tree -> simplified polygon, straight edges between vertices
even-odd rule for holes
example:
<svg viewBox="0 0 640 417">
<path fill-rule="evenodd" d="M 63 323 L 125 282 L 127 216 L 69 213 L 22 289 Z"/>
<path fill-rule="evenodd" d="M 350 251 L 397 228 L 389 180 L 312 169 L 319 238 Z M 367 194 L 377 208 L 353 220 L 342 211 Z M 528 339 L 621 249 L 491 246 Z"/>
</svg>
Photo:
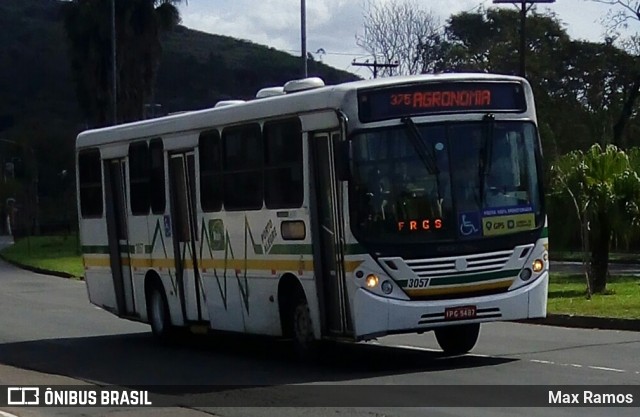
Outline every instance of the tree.
<svg viewBox="0 0 640 417">
<path fill-rule="evenodd" d="M 571 197 L 582 227 L 581 233 L 584 251 L 591 251 L 584 259 L 589 261 L 590 267 L 588 278 L 590 290 L 597 293 L 605 292 L 608 272 L 609 252 L 613 233 L 627 237 L 640 226 L 640 168 L 637 164 L 640 158 L 640 153 L 637 148 L 625 153 L 612 144 L 603 149 L 599 144 L 595 144 L 587 152 L 574 151 L 560 158 L 552 168 L 555 185 L 568 193 Z"/>
<path fill-rule="evenodd" d="M 527 20 L 527 77 L 534 90 L 541 127 L 541 135 L 545 152 L 552 150 L 552 154 L 567 152 L 576 148 L 575 125 L 583 124 L 581 117 L 583 113 L 578 103 L 568 98 L 566 85 L 563 81 L 563 73 L 567 71 L 564 63 L 564 51 L 570 39 L 558 20 L 552 15 L 542 15 L 534 11 L 529 13 Z M 489 72 L 516 75 L 519 71 L 519 58 L 518 60 L 520 16 L 516 10 L 495 8 L 474 12 L 462 12 L 451 16 L 446 24 L 444 39 L 440 48 L 439 70 L 446 71 Z M 583 135 L 578 136 L 590 145 L 593 142 Z"/>
<path fill-rule="evenodd" d="M 517 11 L 509 9 L 493 8 L 476 12 L 462 12 L 451 16 L 445 29 L 446 40 L 451 46 L 445 59 L 446 66 L 458 70 L 492 72 L 511 74 L 519 74 L 519 68 L 520 16 Z M 528 55 L 527 70 L 528 75 L 540 75 L 553 70 L 553 61 L 548 58 L 563 43 L 570 39 L 554 15 L 541 15 L 534 10 L 527 17 L 527 42 L 526 47 Z"/>
<path fill-rule="evenodd" d="M 582 263 L 584 270 L 587 289 L 587 298 L 590 299 L 593 292 L 589 269 L 590 261 L 589 226 L 588 213 L 589 204 L 586 194 L 581 193 L 583 175 L 581 171 L 577 171 L 582 165 L 582 155 L 580 152 L 571 152 L 556 160 L 555 164 L 551 166 L 552 177 L 551 184 L 553 187 L 551 195 L 552 198 L 558 198 L 562 201 L 564 194 L 568 195 L 575 211 L 576 216 L 580 226 L 580 238 L 582 253 Z"/>
<path fill-rule="evenodd" d="M 412 0 L 392 0 L 384 2 L 376 2 L 369 0 L 364 4 L 364 34 L 356 36 L 356 43 L 375 57 L 382 57 L 383 63 L 398 63 L 397 69 L 383 68 L 381 72 L 382 77 L 394 74 L 414 74 L 426 72 L 430 70 L 428 63 L 420 59 L 422 53 L 438 42 L 439 23 L 436 17 L 429 11 L 422 9 Z"/>
<path fill-rule="evenodd" d="M 636 68 L 633 79 L 626 92 L 623 106 L 615 123 L 613 131 L 613 143 L 617 145 L 622 145 L 622 138 L 631 118 L 635 115 L 637 101 L 640 96 L 640 64 L 640 56 L 638 52 L 640 36 L 637 31 L 636 33 L 620 43 L 635 56 L 636 62 L 634 66 Z M 627 29 L 632 21 L 640 22 L 640 0 L 591 0 L 600 3 L 607 4 L 613 6 L 608 15 L 608 28 L 613 38 L 619 38 L 619 29 Z"/>
<path fill-rule="evenodd" d="M 173 28 L 180 22 L 180 15 L 176 6 L 182 0 L 115 0 L 116 39 L 117 51 L 116 60 L 117 66 L 116 71 L 118 122 L 124 122 L 142 119 L 144 112 L 144 104 L 152 95 L 153 87 L 161 53 L 160 33 Z M 88 124 L 92 126 L 103 126 L 112 122 L 112 115 L 113 92 L 111 80 L 112 51 L 111 12 L 110 1 L 98 0 L 73 0 L 62 3 L 66 31 L 78 98 Z"/>
<path fill-rule="evenodd" d="M 620 134 L 618 120 L 628 98 L 633 94 L 636 76 L 640 71 L 636 57 L 616 45 L 610 37 L 601 43 L 571 40 L 554 14 L 542 15 L 534 10 L 527 18 L 527 77 L 534 89 L 540 120 L 549 127 L 541 132 L 545 150 L 557 148 L 559 155 L 575 149 L 587 150 L 594 142 L 613 143 L 620 147 L 637 145 L 633 134 L 635 130 L 640 130 L 635 110 L 631 114 L 624 133 Z M 518 73 L 518 61 L 517 56 L 520 18 L 517 11 L 508 9 L 489 9 L 485 11 L 471 13 L 465 12 L 451 16 L 445 28 L 445 37 L 441 60 L 442 70 L 492 72 L 514 74 Z"/>
<path fill-rule="evenodd" d="M 566 45 L 565 52 L 565 57 L 562 61 L 566 69 L 562 73 L 562 82 L 565 86 L 565 92 L 579 104 L 586 117 L 584 123 L 589 127 L 590 133 L 605 143 L 612 143 L 619 147 L 624 148 L 628 141 L 627 136 L 616 131 L 617 121 L 625 105 L 626 99 L 633 89 L 634 80 L 639 69 L 637 59 L 625 51 L 615 46 L 612 39 L 608 38 L 604 43 L 598 43 L 579 41 L 573 41 Z"/>
</svg>

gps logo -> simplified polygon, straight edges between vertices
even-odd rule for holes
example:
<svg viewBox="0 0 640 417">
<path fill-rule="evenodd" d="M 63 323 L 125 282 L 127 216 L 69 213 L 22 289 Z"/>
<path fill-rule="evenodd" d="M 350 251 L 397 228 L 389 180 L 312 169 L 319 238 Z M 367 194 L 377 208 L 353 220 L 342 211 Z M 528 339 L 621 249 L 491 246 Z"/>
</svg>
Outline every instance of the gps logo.
<svg viewBox="0 0 640 417">
<path fill-rule="evenodd" d="M 8 405 L 39 405 L 39 387 L 8 387 Z"/>
</svg>

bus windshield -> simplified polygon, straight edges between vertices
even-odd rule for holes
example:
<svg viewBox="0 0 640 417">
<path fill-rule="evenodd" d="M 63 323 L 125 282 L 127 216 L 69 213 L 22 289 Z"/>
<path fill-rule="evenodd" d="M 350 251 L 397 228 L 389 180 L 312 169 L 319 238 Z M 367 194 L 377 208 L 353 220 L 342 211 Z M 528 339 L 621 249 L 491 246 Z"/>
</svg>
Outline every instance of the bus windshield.
<svg viewBox="0 0 640 417">
<path fill-rule="evenodd" d="M 532 122 L 488 121 L 414 125 L 411 121 L 400 126 L 361 132 L 353 135 L 353 173 L 349 188 L 353 233 L 362 241 L 380 242 L 461 240 L 515 233 L 535 229 L 543 224 L 536 157 L 539 153 L 536 129 Z"/>
</svg>

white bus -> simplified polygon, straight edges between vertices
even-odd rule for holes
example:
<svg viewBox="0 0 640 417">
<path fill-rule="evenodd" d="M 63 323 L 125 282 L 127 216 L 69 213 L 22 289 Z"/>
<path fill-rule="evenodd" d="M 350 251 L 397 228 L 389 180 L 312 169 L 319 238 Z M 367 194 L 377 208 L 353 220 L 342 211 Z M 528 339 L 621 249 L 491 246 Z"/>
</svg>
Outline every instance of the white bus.
<svg viewBox="0 0 640 417">
<path fill-rule="evenodd" d="M 475 346 L 481 322 L 545 317 L 548 281 L 548 237 L 542 185 L 542 156 L 531 87 L 523 78 L 484 74 L 447 74 L 386 78 L 327 86 L 318 78 L 291 81 L 283 87 L 260 90 L 255 100 L 220 103 L 213 108 L 84 132 L 77 137 L 77 192 L 85 276 L 90 302 L 124 318 L 149 323 L 154 334 L 162 339 L 185 327 L 289 337 L 302 353 L 320 339 L 365 340 L 391 334 L 433 331 L 445 353 L 463 354 Z"/>
</svg>

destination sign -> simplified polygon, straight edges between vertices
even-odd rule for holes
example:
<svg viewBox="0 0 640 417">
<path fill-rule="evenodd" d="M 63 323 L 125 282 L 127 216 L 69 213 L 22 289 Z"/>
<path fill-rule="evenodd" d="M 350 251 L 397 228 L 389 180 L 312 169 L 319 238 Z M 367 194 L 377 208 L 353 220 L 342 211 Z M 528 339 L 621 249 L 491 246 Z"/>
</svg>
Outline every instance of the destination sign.
<svg viewBox="0 0 640 417">
<path fill-rule="evenodd" d="M 382 89 L 361 91 L 358 96 L 360 122 L 369 122 L 401 117 L 445 113 L 456 113 L 485 111 L 498 112 L 522 112 L 526 110 L 526 104 L 522 84 L 515 82 L 449 82 L 445 83 L 425 83 L 391 87 Z"/>
</svg>

